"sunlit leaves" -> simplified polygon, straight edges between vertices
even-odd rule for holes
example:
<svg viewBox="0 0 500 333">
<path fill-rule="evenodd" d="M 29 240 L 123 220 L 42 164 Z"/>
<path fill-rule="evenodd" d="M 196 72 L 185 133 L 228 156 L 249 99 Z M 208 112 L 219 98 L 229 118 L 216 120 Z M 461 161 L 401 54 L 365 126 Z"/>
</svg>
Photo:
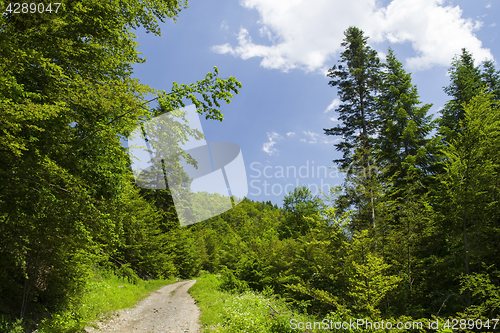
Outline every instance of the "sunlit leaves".
<svg viewBox="0 0 500 333">
<path fill-rule="evenodd" d="M 181 99 L 190 99 L 195 106 L 199 114 L 204 114 L 206 119 L 213 119 L 223 121 L 223 115 L 219 109 L 221 106 L 218 101 L 223 100 L 228 104 L 234 96 L 233 93 L 238 94 L 239 92 L 238 88 L 242 87 L 241 83 L 237 81 L 233 76 L 228 79 L 222 79 L 217 77 L 219 73 L 217 67 L 214 67 L 214 73 L 209 72 L 204 79 L 188 85 L 184 84 L 180 85 L 174 82 L 171 92 L 168 93 L 164 91 L 159 94 L 160 98 L 160 102 L 163 110 L 170 111 L 186 106 Z M 201 95 L 203 99 L 201 100 L 195 94 Z"/>
</svg>

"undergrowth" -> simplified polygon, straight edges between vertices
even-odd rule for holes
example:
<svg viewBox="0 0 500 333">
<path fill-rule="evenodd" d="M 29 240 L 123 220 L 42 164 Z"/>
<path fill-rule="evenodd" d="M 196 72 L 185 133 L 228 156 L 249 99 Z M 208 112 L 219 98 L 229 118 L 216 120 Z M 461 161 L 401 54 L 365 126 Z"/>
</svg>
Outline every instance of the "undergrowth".
<svg viewBox="0 0 500 333">
<path fill-rule="evenodd" d="M 229 332 L 233 333 L 246 332 L 278 333 L 285 332 L 300 332 L 300 330 L 292 329 L 291 321 L 295 320 L 298 322 L 311 322 L 318 321 L 311 317 L 291 311 L 282 300 L 275 298 L 270 290 L 265 291 L 262 293 L 246 290 L 241 292 L 236 291 L 230 292 L 221 289 L 222 278 L 212 274 L 205 274 L 198 278 L 196 283 L 190 288 L 189 292 L 196 301 L 201 311 L 200 323 L 204 332 Z M 307 332 L 317 332 L 312 329 Z"/>
<path fill-rule="evenodd" d="M 286 303 L 272 294 L 272 290 L 268 289 L 261 293 L 252 291 L 243 283 L 237 283 L 233 277 L 224 270 L 221 277 L 211 274 L 205 274 L 197 278 L 197 282 L 190 288 L 189 293 L 193 296 L 201 310 L 201 315 L 200 319 L 202 332 L 209 333 L 217 332 L 232 333 L 254 332 L 265 333 L 303 332 L 307 333 L 333 331 L 351 333 L 357 332 L 376 333 L 401 332 L 418 333 L 430 331 L 438 333 L 453 332 L 444 328 L 445 319 L 433 317 L 433 320 L 439 320 L 440 324 L 428 331 L 427 320 L 423 319 L 416 320 L 410 317 L 390 318 L 390 322 L 395 324 L 390 328 L 377 328 L 378 323 L 385 323 L 382 319 L 373 319 L 358 317 L 347 314 L 331 312 L 321 319 L 302 313 L 295 309 L 290 309 Z M 375 324 L 356 326 L 360 319 Z M 395 323 L 399 322 L 410 326 L 398 329 Z M 420 328 L 416 325 L 420 322 L 426 323 Z"/>
<path fill-rule="evenodd" d="M 94 322 L 108 319 L 114 311 L 132 306 L 138 301 L 148 296 L 152 291 L 156 290 L 165 285 L 175 283 L 175 279 L 163 280 L 153 280 L 147 281 L 140 279 L 135 279 L 131 280 L 125 277 L 119 277 L 111 272 L 103 271 L 97 271 L 93 278 L 89 280 L 83 293 L 78 297 L 72 298 L 66 307 L 50 314 L 37 325 L 35 333 L 73 333 L 82 332 L 85 327 L 90 325 Z M 0 316 L 0 333 L 9 332 L 24 332 L 22 326 L 32 326 L 19 320 L 12 321 Z"/>
</svg>

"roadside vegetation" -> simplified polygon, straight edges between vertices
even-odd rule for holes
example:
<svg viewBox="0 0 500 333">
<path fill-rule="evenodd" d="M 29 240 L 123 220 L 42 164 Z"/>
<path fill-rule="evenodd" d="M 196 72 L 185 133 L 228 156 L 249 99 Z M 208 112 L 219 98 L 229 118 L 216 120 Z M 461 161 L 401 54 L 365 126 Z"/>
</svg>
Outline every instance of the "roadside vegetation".
<svg viewBox="0 0 500 333">
<path fill-rule="evenodd" d="M 35 330 L 40 333 L 59 333 L 82 332 L 85 327 L 93 325 L 99 321 L 105 321 L 110 319 L 115 313 L 118 310 L 130 307 L 140 300 L 146 297 L 154 291 L 166 285 L 175 283 L 175 279 L 170 279 L 152 280 L 146 281 L 139 278 L 120 277 L 113 272 L 108 270 L 101 269 L 93 273 L 93 276 L 88 278 L 85 288 L 82 291 L 81 295 L 72 297 L 65 305 L 55 310 L 51 313 L 45 313 L 46 317 L 37 323 L 32 322 L 27 325 L 21 325 L 21 321 L 10 321 L 4 320 L 0 321 L 0 332 L 23 332 L 23 326 L 28 326 L 30 330 Z"/>
<path fill-rule="evenodd" d="M 300 314 L 298 310 L 293 311 L 285 302 L 274 296 L 271 289 L 267 289 L 262 292 L 251 291 L 244 283 L 237 281 L 226 271 L 225 275 L 204 274 L 196 278 L 197 282 L 190 288 L 189 292 L 195 300 L 201 311 L 200 325 L 203 332 L 261 332 L 265 333 L 296 332 L 290 328 L 290 321 L 294 319 L 303 322 L 315 322 L 314 317 Z M 320 332 L 315 330 L 313 332 Z"/>
</svg>

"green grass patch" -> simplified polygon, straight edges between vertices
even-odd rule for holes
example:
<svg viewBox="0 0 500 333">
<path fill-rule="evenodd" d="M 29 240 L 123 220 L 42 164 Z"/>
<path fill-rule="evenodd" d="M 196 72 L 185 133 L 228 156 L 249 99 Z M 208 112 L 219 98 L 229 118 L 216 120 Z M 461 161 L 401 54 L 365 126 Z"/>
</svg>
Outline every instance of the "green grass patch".
<svg viewBox="0 0 500 333">
<path fill-rule="evenodd" d="M 205 274 L 198 278 L 196 283 L 190 288 L 189 292 L 196 301 L 201 311 L 200 323 L 204 332 L 229 332 L 233 333 L 246 332 L 261 332 L 266 333 L 297 332 L 302 330 L 292 329 L 291 320 L 304 323 L 318 321 L 313 318 L 290 310 L 284 302 L 273 297 L 269 294 L 263 294 L 252 291 L 247 291 L 240 293 L 233 293 L 220 290 L 221 278 L 211 274 Z M 314 329 L 309 332 L 316 332 Z"/>
<path fill-rule="evenodd" d="M 85 292 L 79 297 L 72 300 L 66 308 L 52 315 L 50 319 L 43 320 L 38 328 L 38 332 L 43 333 L 65 333 L 82 332 L 84 327 L 88 326 L 93 322 L 100 320 L 107 320 L 114 311 L 133 306 L 136 302 L 146 297 L 154 291 L 166 285 L 175 283 L 175 279 L 163 280 L 154 280 L 146 281 L 139 279 L 132 281 L 117 276 L 111 273 L 105 272 L 99 272 L 87 284 Z"/>
</svg>

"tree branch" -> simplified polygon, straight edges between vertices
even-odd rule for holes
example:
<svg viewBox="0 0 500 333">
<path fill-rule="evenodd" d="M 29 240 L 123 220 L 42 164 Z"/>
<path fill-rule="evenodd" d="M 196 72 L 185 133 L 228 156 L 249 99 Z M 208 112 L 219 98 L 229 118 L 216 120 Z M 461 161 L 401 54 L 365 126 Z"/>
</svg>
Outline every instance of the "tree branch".
<svg viewBox="0 0 500 333">
<path fill-rule="evenodd" d="M 103 128 L 97 130 L 93 132 L 81 139 L 75 144 L 68 149 L 63 153 L 63 157 L 65 156 L 72 150 L 79 146 L 82 142 L 98 133 L 103 130 L 104 130 L 104 126 Z M 124 117 L 128 114 L 140 107 L 157 99 L 160 98 L 159 96 L 155 98 L 147 101 L 127 112 L 111 120 L 106 126 L 110 125 L 117 120 Z M 173 93 L 168 93 L 170 94 L 174 93 L 172 92 Z"/>
<path fill-rule="evenodd" d="M 124 117 L 128 114 L 140 107 L 144 106 L 144 105 L 149 103 L 162 97 L 168 95 L 179 93 L 179 91 L 173 91 L 171 92 L 161 96 L 159 96 L 145 102 L 138 106 L 123 114 L 118 116 L 110 121 L 106 126 L 110 125 L 117 120 Z M 65 157 L 71 151 L 77 147 L 81 144 L 86 140 L 91 137 L 103 130 L 104 130 L 105 127 L 102 128 L 97 130 L 87 135 L 65 151 L 62 156 Z M 209 82 L 211 83 L 217 81 L 217 79 L 214 79 Z M 227 78 L 222 78 L 222 80 L 229 79 Z"/>
</svg>

